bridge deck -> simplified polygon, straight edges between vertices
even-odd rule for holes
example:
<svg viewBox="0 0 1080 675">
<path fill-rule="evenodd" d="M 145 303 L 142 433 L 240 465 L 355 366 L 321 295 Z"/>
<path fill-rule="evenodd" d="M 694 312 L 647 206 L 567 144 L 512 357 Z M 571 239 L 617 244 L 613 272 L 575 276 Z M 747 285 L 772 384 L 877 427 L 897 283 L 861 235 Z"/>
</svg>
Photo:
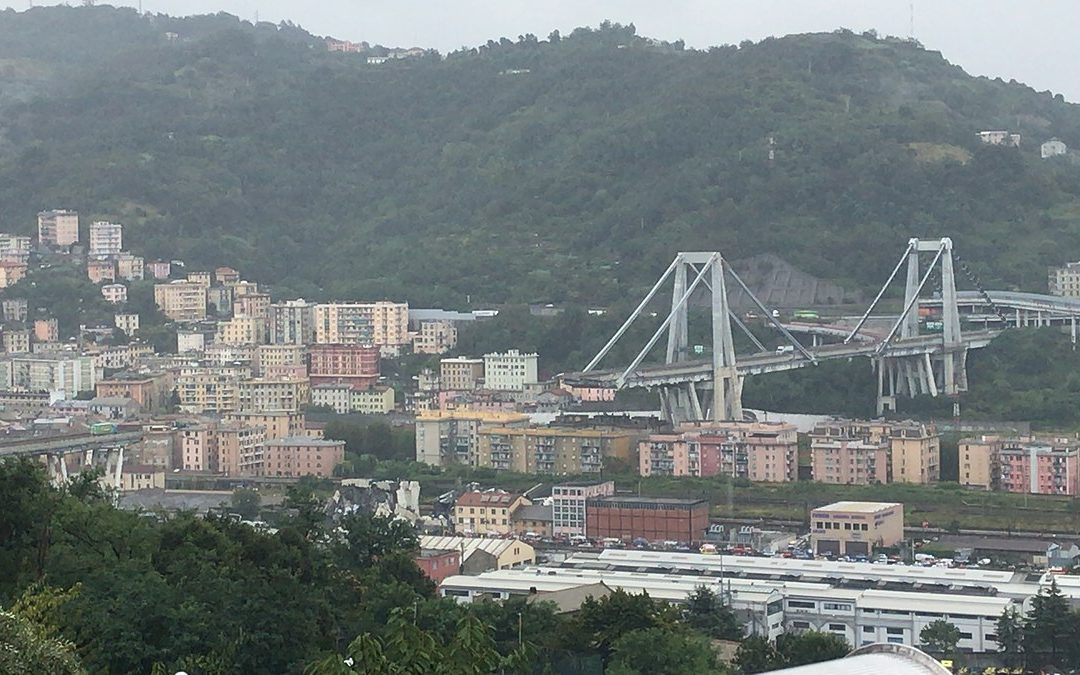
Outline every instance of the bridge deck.
<svg viewBox="0 0 1080 675">
<path fill-rule="evenodd" d="M 644 365 L 628 376 L 625 387 L 647 387 L 676 382 L 707 381 L 712 380 L 712 363 L 708 360 L 695 360 L 671 364 L 656 364 Z M 798 352 L 779 353 L 763 352 L 757 354 L 742 356 L 737 359 L 738 373 L 743 376 L 776 372 L 804 367 L 814 363 Z M 893 341 L 883 352 L 883 356 L 909 356 L 921 354 L 933 354 L 943 352 L 942 335 L 926 335 L 904 340 Z M 819 361 L 875 355 L 880 342 L 868 343 L 858 343 L 822 345 L 807 349 Z M 604 370 L 585 373 L 570 373 L 563 376 L 566 381 L 572 384 L 588 384 L 600 386 L 610 386 L 616 383 L 622 371 Z M 971 348 L 983 347 L 999 334 L 1001 330 L 972 331 L 963 335 L 964 346 Z"/>
<path fill-rule="evenodd" d="M 0 441 L 0 457 L 11 456 L 29 456 L 60 452 L 74 452 L 114 447 L 120 445 L 126 445 L 142 440 L 142 432 L 122 432 L 120 433 L 97 435 L 81 434 L 35 437 L 9 441 Z"/>
</svg>

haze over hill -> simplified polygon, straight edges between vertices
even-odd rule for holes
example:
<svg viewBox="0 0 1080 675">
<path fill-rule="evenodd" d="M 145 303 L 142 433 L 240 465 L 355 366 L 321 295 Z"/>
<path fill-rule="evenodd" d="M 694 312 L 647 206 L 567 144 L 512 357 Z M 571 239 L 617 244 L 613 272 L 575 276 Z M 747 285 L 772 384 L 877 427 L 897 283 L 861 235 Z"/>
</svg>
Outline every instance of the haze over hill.
<svg viewBox="0 0 1080 675">
<path fill-rule="evenodd" d="M 130 247 L 147 255 L 184 259 L 196 268 L 227 263 L 285 292 L 315 297 L 396 297 L 418 303 L 533 301 L 609 303 L 641 292 L 679 249 L 716 249 L 735 259 L 770 253 L 846 288 L 865 289 L 883 281 L 909 235 L 948 235 L 988 285 L 1037 289 L 1045 284 L 1045 265 L 1072 258 L 1080 244 L 1080 180 L 1070 158 L 1040 161 L 1037 145 L 1051 136 L 1080 145 L 1080 108 L 1023 86 L 973 77 L 913 43 L 843 32 L 795 36 L 702 52 L 637 36 L 631 28 L 610 24 L 548 39 L 490 42 L 479 49 L 370 64 L 364 54 L 328 53 L 324 41 L 295 27 L 253 26 L 226 15 L 173 19 L 102 7 L 56 7 L 0 16 L 0 231 L 30 232 L 36 211 L 57 206 L 123 222 Z M 1021 149 L 981 147 L 974 132 L 995 127 L 1023 134 Z"/>
</svg>

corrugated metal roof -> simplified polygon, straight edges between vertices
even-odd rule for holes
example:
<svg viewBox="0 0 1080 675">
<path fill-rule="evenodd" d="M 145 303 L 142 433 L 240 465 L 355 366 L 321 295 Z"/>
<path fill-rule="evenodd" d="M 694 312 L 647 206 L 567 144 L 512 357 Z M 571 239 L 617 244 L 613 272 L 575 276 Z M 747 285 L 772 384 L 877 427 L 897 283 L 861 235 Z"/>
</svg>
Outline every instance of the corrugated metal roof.
<svg viewBox="0 0 1080 675">
<path fill-rule="evenodd" d="M 947 675 L 951 672 L 934 659 L 916 648 L 904 645 L 886 644 L 879 643 L 858 649 L 846 658 L 780 670 L 774 672 L 792 675 Z"/>
<path fill-rule="evenodd" d="M 498 558 L 512 546 L 524 547 L 529 554 L 529 558 L 535 558 L 534 550 L 531 545 L 516 539 L 482 538 L 478 537 L 474 538 L 447 536 L 421 536 L 419 546 L 423 549 L 430 549 L 455 550 L 462 551 L 462 559 L 464 563 L 475 551 L 482 550 Z"/>
</svg>

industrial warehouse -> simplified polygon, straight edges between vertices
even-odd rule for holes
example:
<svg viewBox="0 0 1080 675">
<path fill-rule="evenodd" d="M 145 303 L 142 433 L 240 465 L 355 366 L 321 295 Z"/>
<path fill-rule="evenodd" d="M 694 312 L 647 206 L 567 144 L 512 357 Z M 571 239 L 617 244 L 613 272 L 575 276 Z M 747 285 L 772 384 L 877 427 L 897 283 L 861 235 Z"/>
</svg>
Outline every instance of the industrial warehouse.
<svg viewBox="0 0 1080 675">
<path fill-rule="evenodd" d="M 697 588 L 704 585 L 722 594 L 743 622 L 747 633 L 773 638 L 787 631 L 816 630 L 839 635 L 855 646 L 882 643 L 917 645 L 921 629 L 935 620 L 944 619 L 955 625 L 962 635 L 958 648 L 968 652 L 995 652 L 998 648 L 995 632 L 998 619 L 1010 605 L 1024 612 L 1033 596 L 1056 580 L 1062 592 L 1075 605 L 1080 599 L 1080 586 L 1069 577 L 1002 571 L 841 562 L 609 549 L 598 553 L 574 553 L 561 562 L 492 571 L 475 576 L 450 576 L 442 582 L 439 593 L 465 603 L 482 598 L 506 598 L 516 595 L 535 595 L 540 600 L 547 594 L 586 586 L 639 593 L 678 604 Z"/>
</svg>

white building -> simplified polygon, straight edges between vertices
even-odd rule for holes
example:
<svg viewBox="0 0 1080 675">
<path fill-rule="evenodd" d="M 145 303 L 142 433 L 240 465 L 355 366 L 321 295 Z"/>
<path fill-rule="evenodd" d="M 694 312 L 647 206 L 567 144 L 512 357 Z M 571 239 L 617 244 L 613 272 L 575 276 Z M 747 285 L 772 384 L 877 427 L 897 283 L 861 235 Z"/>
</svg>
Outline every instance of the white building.
<svg viewBox="0 0 1080 675">
<path fill-rule="evenodd" d="M 496 390 L 523 390 L 529 384 L 538 383 L 537 368 L 538 357 L 537 353 L 523 354 L 514 349 L 504 353 L 490 353 L 484 355 L 484 378 L 485 388 Z"/>
<path fill-rule="evenodd" d="M 112 304 L 119 304 L 127 302 L 127 287 L 123 284 L 106 284 L 101 287 L 101 292 L 105 300 Z"/>
<path fill-rule="evenodd" d="M 569 536 L 580 535 L 587 535 L 586 528 L 586 499 L 604 496 L 611 496 L 615 494 L 615 485 L 612 480 L 600 483 L 570 483 L 553 486 L 552 493 L 553 519 L 552 534 Z"/>
<path fill-rule="evenodd" d="M 105 221 L 95 221 L 90 224 L 89 231 L 89 245 L 88 254 L 93 257 L 107 257 L 120 255 L 122 248 L 122 224 Z"/>
<path fill-rule="evenodd" d="M 0 233 L 0 261 L 25 263 L 29 257 L 31 246 L 31 237 Z"/>
<path fill-rule="evenodd" d="M 955 624 L 961 633 L 960 650 L 979 652 L 996 652 L 996 620 L 1011 605 L 1022 612 L 1028 600 L 1046 585 L 1024 582 L 1025 575 L 1017 573 L 848 563 L 655 552 L 606 550 L 599 554 L 574 554 L 560 567 L 533 567 L 446 578 L 440 586 L 440 594 L 466 602 L 486 593 L 501 598 L 580 587 L 600 583 L 632 593 L 648 592 L 651 597 L 678 603 L 703 584 L 729 597 L 734 610 L 748 632 L 773 638 L 780 633 L 817 630 L 840 636 L 856 647 L 872 643 L 918 645 L 921 629 L 938 618 Z M 875 587 L 888 582 L 889 589 Z"/>
<path fill-rule="evenodd" d="M 345 414 L 350 412 L 351 404 L 352 387 L 348 384 L 324 384 L 314 386 L 310 388 L 311 406 L 316 407 L 328 407 L 338 414 Z"/>
<path fill-rule="evenodd" d="M 1013 133 L 1003 130 L 985 130 L 977 133 L 977 136 L 983 144 L 999 146 L 1019 147 L 1022 136 L 1018 133 Z"/>
<path fill-rule="evenodd" d="M 133 335 L 139 330 L 140 322 L 138 313 L 117 313 L 114 317 L 114 322 L 115 326 L 129 336 Z"/>
<path fill-rule="evenodd" d="M 1057 156 L 1067 155 L 1068 149 L 1066 144 L 1055 137 L 1043 143 L 1040 147 L 1041 158 L 1045 159 Z"/>
<path fill-rule="evenodd" d="M 270 305 L 270 343 L 277 345 L 287 344 L 292 345 L 307 345 L 315 342 L 315 304 L 298 299 Z"/>
<path fill-rule="evenodd" d="M 1080 297 L 1080 262 L 1071 262 L 1062 267 L 1051 267 L 1048 271 L 1048 290 L 1051 295 L 1066 297 Z"/>
<path fill-rule="evenodd" d="M 59 354 L 55 355 L 37 355 L 15 356 L 8 359 L 11 388 L 17 391 L 47 391 L 55 394 L 61 398 L 74 398 L 81 392 L 93 392 L 96 384 L 96 371 L 92 357 Z"/>
</svg>

